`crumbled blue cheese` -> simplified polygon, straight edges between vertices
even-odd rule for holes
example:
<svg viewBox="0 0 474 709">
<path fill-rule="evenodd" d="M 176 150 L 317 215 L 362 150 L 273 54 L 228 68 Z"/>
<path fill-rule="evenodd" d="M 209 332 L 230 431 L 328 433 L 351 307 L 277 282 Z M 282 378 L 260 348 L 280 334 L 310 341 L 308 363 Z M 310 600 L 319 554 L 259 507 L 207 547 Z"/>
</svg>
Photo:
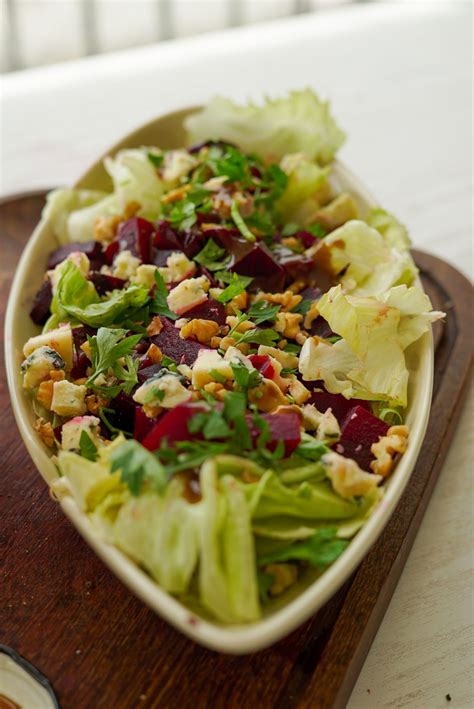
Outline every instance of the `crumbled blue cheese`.
<svg viewBox="0 0 474 709">
<path fill-rule="evenodd" d="M 23 384 L 24 388 L 31 389 L 37 386 L 43 381 L 49 378 L 49 371 L 54 370 L 65 369 L 65 362 L 59 353 L 55 350 L 48 346 L 43 346 L 34 350 L 24 361 L 21 366 L 21 370 L 24 375 Z"/>
<path fill-rule="evenodd" d="M 136 273 L 131 278 L 132 283 L 139 285 L 143 285 L 150 289 L 154 286 L 155 282 L 155 273 L 158 271 L 158 267 L 152 264 L 142 264 L 136 269 Z"/>
<path fill-rule="evenodd" d="M 97 417 L 87 415 L 85 416 L 78 416 L 63 424 L 61 431 L 61 447 L 65 450 L 79 450 L 81 436 L 83 431 L 87 433 L 96 446 L 100 445 L 99 432 L 100 421 Z"/>
<path fill-rule="evenodd" d="M 167 303 L 171 311 L 179 315 L 204 302 L 207 298 L 207 292 L 209 288 L 209 280 L 204 276 L 197 278 L 189 278 L 184 280 L 171 290 L 167 297 Z"/>
<path fill-rule="evenodd" d="M 222 377 L 229 379 L 233 379 L 233 372 L 229 361 L 224 359 L 216 350 L 208 350 L 204 349 L 199 352 L 192 370 L 192 384 L 196 389 L 204 387 L 205 385 Z M 214 375 L 217 374 L 217 379 Z"/>
<path fill-rule="evenodd" d="M 137 270 L 141 263 L 140 259 L 132 255 L 131 251 L 125 250 L 119 253 L 114 260 L 112 273 L 114 277 L 120 278 L 124 280 L 129 280 L 136 275 Z"/>
<path fill-rule="evenodd" d="M 302 407 L 303 418 L 303 422 L 306 430 L 312 430 L 317 431 L 316 436 L 317 440 L 325 441 L 331 444 L 337 442 L 340 438 L 341 433 L 339 424 L 330 407 L 323 413 L 319 412 L 314 404 L 308 404 Z"/>
<path fill-rule="evenodd" d="M 51 348 L 60 354 L 66 365 L 67 370 L 72 367 L 73 353 L 73 341 L 71 328 L 69 324 L 42 334 L 30 338 L 25 344 L 23 348 L 23 356 L 28 357 L 36 350 L 44 346 Z"/>
<path fill-rule="evenodd" d="M 144 382 L 137 390 L 133 396 L 134 401 L 142 405 L 155 406 L 160 406 L 164 408 L 173 408 L 189 400 L 191 395 L 187 388 L 182 385 L 180 376 L 170 372 L 163 374 L 160 373 Z"/>
<path fill-rule="evenodd" d="M 53 389 L 53 396 L 51 406 L 51 410 L 61 416 L 69 417 L 72 416 L 78 416 L 86 413 L 86 408 L 85 399 L 87 388 L 82 385 L 76 385 L 66 380 L 54 382 Z"/>
</svg>

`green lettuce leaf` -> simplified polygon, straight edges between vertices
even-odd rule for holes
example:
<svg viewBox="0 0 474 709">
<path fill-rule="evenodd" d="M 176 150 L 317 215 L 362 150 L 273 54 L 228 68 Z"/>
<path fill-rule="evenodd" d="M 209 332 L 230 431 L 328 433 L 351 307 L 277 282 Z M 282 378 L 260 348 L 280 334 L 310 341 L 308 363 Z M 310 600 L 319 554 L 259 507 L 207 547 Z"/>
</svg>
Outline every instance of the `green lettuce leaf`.
<svg viewBox="0 0 474 709">
<path fill-rule="evenodd" d="M 376 229 L 381 233 L 388 245 L 389 245 L 401 252 L 409 249 L 411 245 L 411 241 L 406 227 L 399 222 L 394 215 L 380 208 L 376 208 L 371 210 L 366 219 L 367 224 Z"/>
<path fill-rule="evenodd" d="M 329 168 L 323 168 L 309 160 L 303 153 L 286 155 L 280 164 L 288 176 L 287 185 L 282 195 L 276 203 L 276 207 L 284 222 L 302 225 L 311 223 L 314 219 L 319 206 L 318 193 L 326 188 Z"/>
<path fill-rule="evenodd" d="M 414 280 L 418 271 L 408 251 L 398 251 L 389 244 L 379 232 L 362 221 L 356 220 L 351 220 L 325 237 L 325 242 L 331 249 L 331 264 L 336 274 L 342 273 L 341 282 L 345 290 L 361 296 L 380 295 L 395 285 L 404 284 L 410 285 Z"/>
<path fill-rule="evenodd" d="M 318 301 L 318 309 L 333 331 L 344 338 L 333 344 L 308 338 L 302 349 L 299 362 L 299 368 L 304 380 L 322 380 L 330 393 L 340 393 L 349 399 L 354 397 L 370 400 L 389 401 L 391 406 L 406 406 L 408 375 L 404 350 L 428 330 L 430 324 L 444 315 L 431 309 L 429 298 L 419 288 L 402 285 L 393 288 L 380 298 L 345 295 L 340 284 L 330 290 Z"/>
<path fill-rule="evenodd" d="M 61 321 L 63 312 L 68 315 L 67 320 L 73 319 L 79 322 L 87 324 L 93 327 L 108 326 L 120 319 L 124 320 L 130 317 L 132 313 L 142 307 L 147 301 L 149 297 L 149 291 L 145 286 L 131 285 L 127 289 L 112 291 L 106 300 L 101 300 L 93 284 L 84 277 L 79 270 L 72 262 L 68 261 L 63 269 L 61 278 L 58 284 L 57 292 L 53 300 L 52 311 L 58 321 Z"/>
<path fill-rule="evenodd" d="M 95 217 L 88 218 L 97 208 L 99 214 L 107 214 L 107 205 L 104 199 L 110 199 L 105 192 L 91 190 L 57 189 L 50 192 L 47 196 L 47 201 L 42 213 L 42 219 L 49 222 L 60 243 L 64 244 L 70 241 L 86 241 L 93 238 L 93 228 Z M 74 233 L 71 233 L 71 225 L 74 215 Z M 87 221 L 87 227 L 84 226 Z"/>
<path fill-rule="evenodd" d="M 337 559 L 347 546 L 349 542 L 336 538 L 336 528 L 330 527 L 329 528 L 317 530 L 311 537 L 304 541 L 295 543 L 276 550 L 261 556 L 258 560 L 259 566 L 263 566 L 269 564 L 290 561 L 305 561 L 322 571 Z"/>
<path fill-rule="evenodd" d="M 358 510 L 357 503 L 350 500 L 345 500 L 334 493 L 326 482 L 316 482 L 306 481 L 298 485 L 290 487 L 282 484 L 274 472 L 269 469 L 258 482 L 245 485 L 244 489 L 251 512 L 252 520 L 259 520 L 280 515 L 301 518 L 327 520 L 352 517 Z"/>
<path fill-rule="evenodd" d="M 153 220 L 157 218 L 161 211 L 161 204 L 160 200 L 163 194 L 163 184 L 157 172 L 155 167 L 149 159 L 147 148 L 121 150 L 114 158 L 106 157 L 103 163 L 113 182 L 115 195 L 117 199 L 119 213 L 122 213 L 127 205 L 132 202 L 136 202 L 141 205 L 140 214 L 148 219 Z"/>
<path fill-rule="evenodd" d="M 160 584 L 167 591 L 173 593 L 182 593 L 187 590 L 198 559 L 198 507 L 190 504 L 182 496 L 182 484 L 174 479 L 169 485 L 164 496 L 146 494 L 131 499 L 123 505 L 118 513 L 113 530 L 114 540 L 118 547 L 143 566 Z"/>
<path fill-rule="evenodd" d="M 110 475 L 110 466 L 106 458 L 99 453 L 99 458 L 95 462 L 88 460 L 77 454 L 70 451 L 60 451 L 58 455 L 58 466 L 61 473 L 68 481 L 70 489 L 80 508 L 88 512 L 94 510 L 110 492 L 125 489 L 121 482 L 119 474 Z"/>
<path fill-rule="evenodd" d="M 225 98 L 219 97 L 213 98 L 205 108 L 187 118 L 185 122 L 189 143 L 194 143 L 212 138 L 232 142 L 247 152 L 255 152 L 268 159 L 279 161 L 285 154 L 301 152 L 321 164 L 329 164 L 346 137 L 330 113 L 328 103 L 320 100 L 311 89 L 304 90 L 291 92 L 287 97 L 273 100 L 267 98 L 263 106 L 251 104 L 240 106 Z"/>
<path fill-rule="evenodd" d="M 199 579 L 199 594 L 201 603 L 215 616 L 223 622 L 234 623 L 256 620 L 260 617 L 254 546 L 250 520 L 250 512 L 243 492 L 233 476 L 218 478 L 216 466 L 212 459 L 203 464 L 200 475 L 201 490 L 203 495 L 200 531 L 200 545 L 201 549 Z"/>
</svg>

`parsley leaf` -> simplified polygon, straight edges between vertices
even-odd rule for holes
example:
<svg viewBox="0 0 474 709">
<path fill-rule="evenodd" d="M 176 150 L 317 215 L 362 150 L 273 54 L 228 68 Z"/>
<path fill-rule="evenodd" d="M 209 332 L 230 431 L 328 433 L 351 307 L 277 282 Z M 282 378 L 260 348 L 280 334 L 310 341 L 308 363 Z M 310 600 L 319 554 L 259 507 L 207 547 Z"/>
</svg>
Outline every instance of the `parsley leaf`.
<svg viewBox="0 0 474 709">
<path fill-rule="evenodd" d="M 213 440 L 227 438 L 231 435 L 231 430 L 220 412 L 213 410 L 212 411 L 195 414 L 188 424 L 188 430 L 192 433 L 202 432 L 206 440 Z"/>
<path fill-rule="evenodd" d="M 230 182 L 246 182 L 248 178 L 248 162 L 247 157 L 234 147 L 228 145 L 222 157 L 208 161 L 216 176 L 226 176 Z"/>
<path fill-rule="evenodd" d="M 245 414 L 246 416 L 247 398 L 244 392 L 229 392 L 224 399 L 224 409 L 223 411 L 226 421 L 233 422 L 234 428 L 234 434 L 239 443 L 240 449 L 250 449 L 252 444 L 250 433 L 246 421 Z"/>
<path fill-rule="evenodd" d="M 147 157 L 150 162 L 156 167 L 160 167 L 163 163 L 164 159 L 164 155 L 162 153 L 160 154 L 153 152 L 148 151 L 147 153 Z"/>
<path fill-rule="evenodd" d="M 239 344 L 246 342 L 255 344 L 271 346 L 280 338 L 279 334 L 273 329 L 259 329 L 255 328 L 247 331 L 244 333 L 234 333 L 233 336 Z"/>
<path fill-rule="evenodd" d="M 253 278 L 248 276 L 244 276 L 234 273 L 232 273 L 220 272 L 215 274 L 217 279 L 224 282 L 228 282 L 229 284 L 217 298 L 218 302 L 225 303 L 231 300 L 242 292 L 245 291 L 249 284 L 252 282 Z"/>
<path fill-rule="evenodd" d="M 258 386 L 262 380 L 260 373 L 255 369 L 250 369 L 240 362 L 234 364 L 231 360 L 230 365 L 234 375 L 234 382 L 244 390 L 246 390 Z"/>
<path fill-rule="evenodd" d="M 307 313 L 311 306 L 313 302 L 312 300 L 308 299 L 303 299 L 290 311 L 294 313 L 300 313 L 298 314 L 304 315 Z"/>
<path fill-rule="evenodd" d="M 236 200 L 233 200 L 231 206 L 231 216 L 237 228 L 241 234 L 247 241 L 252 242 L 256 241 L 255 235 L 250 231 L 240 213 L 238 208 L 238 204 Z"/>
<path fill-rule="evenodd" d="M 97 448 L 88 433 L 84 430 L 82 430 L 79 443 L 80 449 L 80 455 L 85 458 L 89 460 L 94 462 L 97 458 Z"/>
<path fill-rule="evenodd" d="M 97 377 L 101 374 L 106 373 L 110 367 L 113 371 L 116 366 L 122 369 L 117 360 L 130 354 L 133 349 L 138 343 L 142 337 L 141 333 L 124 338 L 127 331 L 123 329 L 114 329 L 102 327 L 98 329 L 96 336 L 88 338 L 91 355 L 93 372 L 86 383 L 88 387 L 95 388 L 94 383 Z"/>
<path fill-rule="evenodd" d="M 263 299 L 257 301 L 248 309 L 247 314 L 248 318 L 254 321 L 257 325 L 267 320 L 273 320 L 281 308 L 280 304 L 273 305 Z"/>
<path fill-rule="evenodd" d="M 327 235 L 327 232 L 325 228 L 319 224 L 315 224 L 304 228 L 306 229 L 304 230 L 308 232 L 318 238 L 322 238 Z"/>
<path fill-rule="evenodd" d="M 230 257 L 229 255 L 222 258 L 225 254 L 226 250 L 215 243 L 214 239 L 209 239 L 204 247 L 194 258 L 195 261 L 204 266 L 211 271 L 216 271 L 225 267 L 229 261 Z"/>
<path fill-rule="evenodd" d="M 138 497 L 144 484 L 159 492 L 163 491 L 167 483 L 167 477 L 163 467 L 156 457 L 135 440 L 128 440 L 116 448 L 110 451 L 111 469 L 112 473 L 120 469 L 122 482 L 127 484 L 132 494 Z"/>
<path fill-rule="evenodd" d="M 294 223 L 287 223 L 283 228 L 281 232 L 282 236 L 285 237 L 292 236 L 299 231 L 299 227 L 298 224 Z"/>
<path fill-rule="evenodd" d="M 168 293 L 164 280 L 157 269 L 154 274 L 154 278 L 156 286 L 155 287 L 150 305 L 150 312 L 156 314 L 162 315 L 176 321 L 179 316 L 170 310 L 166 300 Z"/>
<path fill-rule="evenodd" d="M 125 368 L 118 362 L 116 362 L 113 368 L 115 375 L 122 381 L 121 387 L 125 392 L 126 394 L 130 394 L 133 388 L 138 382 L 138 378 L 137 374 L 139 365 L 139 359 L 134 360 L 129 354 L 125 358 Z"/>
</svg>

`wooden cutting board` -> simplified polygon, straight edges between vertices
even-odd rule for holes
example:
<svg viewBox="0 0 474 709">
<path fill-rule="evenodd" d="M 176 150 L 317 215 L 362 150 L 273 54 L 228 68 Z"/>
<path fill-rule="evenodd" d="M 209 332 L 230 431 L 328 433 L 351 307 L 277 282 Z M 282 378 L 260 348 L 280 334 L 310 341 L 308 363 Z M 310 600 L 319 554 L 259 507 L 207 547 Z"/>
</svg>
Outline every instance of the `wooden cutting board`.
<svg viewBox="0 0 474 709">
<path fill-rule="evenodd" d="M 108 571 L 69 523 L 57 505 L 49 498 L 48 490 L 24 448 L 11 412 L 4 375 L 0 381 L 0 447 L 3 490 L 0 499 L 0 557 L 2 561 L 0 617 L 0 643 L 8 644 L 36 666 L 52 682 L 62 709 L 110 709 L 212 707 L 316 707 L 320 709 L 344 707 L 396 586 L 442 466 L 460 412 L 472 358 L 471 285 L 450 265 L 426 253 L 414 252 L 425 286 L 436 308 L 448 312 L 446 325 L 437 324 L 434 393 L 432 413 L 422 453 L 408 487 L 384 532 L 351 579 L 310 621 L 273 647 L 250 656 L 235 657 L 204 650 L 172 629 L 137 599 Z M 3 316 L 14 267 L 44 204 L 44 192 L 12 198 L 0 204 L 0 311 Z"/>
</svg>

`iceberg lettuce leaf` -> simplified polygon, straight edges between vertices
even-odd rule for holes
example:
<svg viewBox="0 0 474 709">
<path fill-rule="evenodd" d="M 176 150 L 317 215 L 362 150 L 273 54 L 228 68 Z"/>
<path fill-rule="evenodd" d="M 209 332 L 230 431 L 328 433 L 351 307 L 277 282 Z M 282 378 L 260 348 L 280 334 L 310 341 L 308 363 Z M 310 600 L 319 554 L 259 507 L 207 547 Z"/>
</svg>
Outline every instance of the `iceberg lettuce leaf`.
<svg viewBox="0 0 474 709">
<path fill-rule="evenodd" d="M 345 135 L 336 123 L 330 112 L 328 103 L 320 100 L 312 90 L 307 89 L 300 91 L 293 91 L 287 97 L 278 99 L 267 99 L 262 107 L 252 103 L 242 106 L 222 97 L 215 97 L 200 111 L 187 118 L 185 122 L 189 144 L 212 139 L 218 139 L 230 142 L 247 152 L 257 152 L 267 159 L 279 161 L 285 154 L 303 152 L 311 159 L 323 165 L 330 162 L 345 139 Z"/>
<path fill-rule="evenodd" d="M 411 241 L 406 227 L 398 221 L 394 215 L 381 208 L 376 208 L 371 210 L 366 219 L 367 224 L 376 229 L 382 234 L 387 244 L 399 251 L 404 251 L 409 249 L 411 245 Z"/>
<path fill-rule="evenodd" d="M 284 192 L 276 203 L 276 208 L 284 221 L 288 223 L 295 223 L 301 225 L 308 224 L 312 222 L 320 205 L 318 194 L 322 191 L 326 192 L 329 168 L 320 166 L 309 160 L 304 154 L 300 153 L 285 156 L 280 165 L 289 178 Z"/>
<path fill-rule="evenodd" d="M 108 196 L 105 192 L 90 190 L 79 190 L 66 188 L 64 189 L 57 189 L 48 193 L 46 204 L 42 213 L 42 219 L 49 222 L 60 243 L 64 244 L 70 241 L 86 241 L 93 238 L 93 229 L 87 230 L 83 233 L 80 229 L 75 235 L 73 239 L 69 232 L 69 223 L 71 215 L 81 213 L 93 208 Z"/>
<path fill-rule="evenodd" d="M 153 164 L 148 157 L 148 149 L 129 149 L 118 152 L 114 158 L 106 157 L 104 163 L 106 169 L 112 179 L 114 187 L 114 193 L 117 198 L 119 213 L 123 213 L 128 203 L 137 202 L 141 207 L 139 214 L 153 221 L 159 216 L 161 209 L 161 204 L 160 200 L 163 194 L 163 184 Z"/>
</svg>

